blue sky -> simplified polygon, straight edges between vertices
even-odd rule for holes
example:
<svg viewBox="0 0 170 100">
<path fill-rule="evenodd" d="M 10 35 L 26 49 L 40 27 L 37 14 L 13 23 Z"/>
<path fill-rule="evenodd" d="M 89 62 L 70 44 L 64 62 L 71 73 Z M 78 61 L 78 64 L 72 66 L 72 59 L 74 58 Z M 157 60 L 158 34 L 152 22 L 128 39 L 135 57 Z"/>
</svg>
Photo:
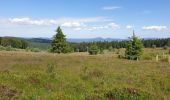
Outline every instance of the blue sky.
<svg viewBox="0 0 170 100">
<path fill-rule="evenodd" d="M 67 38 L 92 38 L 96 37 L 111 38 L 120 38 L 124 39 L 132 35 L 133 28 L 135 31 L 137 36 L 141 38 L 165 38 L 170 37 L 170 8 L 169 3 L 170 5 L 170 0 L 0 0 L 0 36 L 5 36 L 28 37 L 51 37 L 55 34 L 55 30 L 58 26 L 62 27 L 64 33 L 66 34 Z"/>
</svg>

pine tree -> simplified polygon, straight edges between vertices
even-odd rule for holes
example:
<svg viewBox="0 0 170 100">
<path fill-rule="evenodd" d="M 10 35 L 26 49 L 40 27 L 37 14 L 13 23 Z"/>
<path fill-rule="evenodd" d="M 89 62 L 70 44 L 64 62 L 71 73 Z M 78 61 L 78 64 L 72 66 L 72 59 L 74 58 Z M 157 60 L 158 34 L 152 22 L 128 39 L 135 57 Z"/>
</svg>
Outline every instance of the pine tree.
<svg viewBox="0 0 170 100">
<path fill-rule="evenodd" d="M 125 57 L 128 59 L 135 60 L 141 59 L 140 58 L 143 52 L 143 45 L 141 41 L 136 37 L 134 33 L 133 34 L 133 35 L 127 45 L 125 53 Z"/>
<path fill-rule="evenodd" d="M 56 34 L 53 38 L 51 45 L 50 51 L 54 53 L 65 53 L 69 52 L 69 48 L 68 50 L 69 47 L 66 41 L 65 35 L 63 33 L 61 28 L 59 26 L 56 31 Z"/>
</svg>

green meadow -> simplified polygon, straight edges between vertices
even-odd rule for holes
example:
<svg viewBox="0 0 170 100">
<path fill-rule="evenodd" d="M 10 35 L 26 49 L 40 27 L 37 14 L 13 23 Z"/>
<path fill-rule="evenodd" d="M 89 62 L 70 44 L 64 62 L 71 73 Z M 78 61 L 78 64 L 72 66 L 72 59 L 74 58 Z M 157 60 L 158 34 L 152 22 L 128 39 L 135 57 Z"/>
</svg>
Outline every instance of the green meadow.
<svg viewBox="0 0 170 100">
<path fill-rule="evenodd" d="M 15 51 L 0 51 L 0 99 L 3 100 L 168 100 L 170 97 L 170 63 L 166 61 L 156 61 L 154 54 L 168 53 L 168 50 L 158 49 L 145 49 L 143 57 L 140 61 L 135 61 L 123 59 L 119 59 L 117 52 L 106 52 L 103 54 L 94 55 L 90 55 L 87 53 L 78 53 L 60 54 L 56 54 L 45 52 L 37 52 Z M 125 50 L 120 50 L 121 53 Z"/>
</svg>

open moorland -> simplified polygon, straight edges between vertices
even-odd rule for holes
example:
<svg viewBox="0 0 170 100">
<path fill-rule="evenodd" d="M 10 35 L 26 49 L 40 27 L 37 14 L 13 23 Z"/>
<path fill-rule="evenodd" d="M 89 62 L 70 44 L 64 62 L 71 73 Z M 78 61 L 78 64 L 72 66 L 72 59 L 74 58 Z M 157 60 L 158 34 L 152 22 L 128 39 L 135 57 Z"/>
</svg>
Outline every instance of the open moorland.
<svg viewBox="0 0 170 100">
<path fill-rule="evenodd" d="M 28 100 L 149 100 L 168 100 L 170 97 L 170 63 L 162 61 L 157 62 L 154 57 L 152 58 L 148 56 L 153 54 L 160 53 L 168 53 L 168 50 L 158 49 L 146 49 L 143 57 L 144 59 L 139 61 L 135 61 L 123 59 L 119 59 L 117 54 L 113 52 L 105 52 L 104 54 L 94 55 L 88 55 L 88 53 L 80 53 L 60 54 L 56 54 L 44 52 L 39 52 L 13 51 L 0 51 L 0 96 L 1 100 L 11 99 Z"/>
</svg>

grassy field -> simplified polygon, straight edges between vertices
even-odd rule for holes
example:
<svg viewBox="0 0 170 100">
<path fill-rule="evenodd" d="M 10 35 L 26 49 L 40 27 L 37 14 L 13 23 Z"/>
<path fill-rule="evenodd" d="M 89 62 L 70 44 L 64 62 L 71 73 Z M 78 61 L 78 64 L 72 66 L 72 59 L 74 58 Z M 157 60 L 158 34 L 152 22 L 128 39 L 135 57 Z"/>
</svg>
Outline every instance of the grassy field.
<svg viewBox="0 0 170 100">
<path fill-rule="evenodd" d="M 95 56 L 91 56 L 86 53 L 59 54 L 54 54 L 43 52 L 35 53 L 31 52 L 17 51 L 0 51 L 0 100 L 12 99 L 27 100 L 168 100 L 170 97 L 170 63 L 166 62 L 157 62 L 154 60 L 150 60 L 132 61 L 118 58 L 116 53 L 108 53 L 100 55 Z M 148 55 L 154 53 L 168 52 L 168 51 L 157 49 L 146 49 L 144 55 Z"/>
</svg>

